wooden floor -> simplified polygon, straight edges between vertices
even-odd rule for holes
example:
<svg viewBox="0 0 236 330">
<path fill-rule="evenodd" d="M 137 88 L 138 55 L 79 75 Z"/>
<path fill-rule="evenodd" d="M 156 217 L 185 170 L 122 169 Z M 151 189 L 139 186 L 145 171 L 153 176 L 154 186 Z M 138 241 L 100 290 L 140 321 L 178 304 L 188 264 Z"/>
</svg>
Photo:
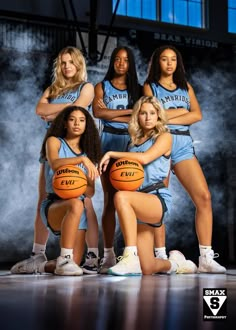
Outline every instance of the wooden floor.
<svg viewBox="0 0 236 330">
<path fill-rule="evenodd" d="M 225 275 L 200 274 L 188 275 L 162 275 L 127 277 L 120 277 L 101 275 L 90 275 L 75 277 L 64 277 L 49 275 L 11 275 L 8 270 L 0 270 L 0 330 L 44 330 L 48 329 L 89 330 L 150 330 L 154 329 L 161 330 L 191 330 L 236 329 L 236 269 L 229 269 Z M 204 305 L 203 290 L 207 288 L 222 290 L 227 289 L 226 299 L 217 315 L 219 317 L 223 308 L 227 320 L 204 320 L 204 315 L 213 315 L 209 308 Z"/>
</svg>

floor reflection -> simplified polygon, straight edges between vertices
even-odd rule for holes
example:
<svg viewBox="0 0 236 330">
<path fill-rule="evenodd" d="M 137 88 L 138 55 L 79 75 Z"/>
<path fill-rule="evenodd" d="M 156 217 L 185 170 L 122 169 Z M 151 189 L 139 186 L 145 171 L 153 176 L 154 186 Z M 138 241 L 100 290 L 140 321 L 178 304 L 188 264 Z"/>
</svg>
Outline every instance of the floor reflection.
<svg viewBox="0 0 236 330">
<path fill-rule="evenodd" d="M 47 275 L 43 276 L 37 275 L 24 276 L 20 275 L 10 275 L 1 271 L 0 276 L 0 319 L 1 329 L 20 329 L 29 330 L 61 329 L 116 330 L 162 329 L 167 330 L 189 330 L 232 329 L 228 322 L 236 321 L 235 309 L 236 299 L 236 271 L 229 275 L 165 275 L 126 277 L 119 277 L 96 275 L 91 275 L 80 277 L 63 277 Z M 203 288 L 228 288 L 228 321 L 203 321 Z"/>
</svg>

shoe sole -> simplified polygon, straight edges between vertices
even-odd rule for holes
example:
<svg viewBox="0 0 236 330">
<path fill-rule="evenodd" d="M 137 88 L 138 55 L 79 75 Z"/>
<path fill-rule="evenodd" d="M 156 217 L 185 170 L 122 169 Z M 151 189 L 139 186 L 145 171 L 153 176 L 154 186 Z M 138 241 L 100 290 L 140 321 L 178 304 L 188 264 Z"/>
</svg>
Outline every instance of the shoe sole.
<svg viewBox="0 0 236 330">
<path fill-rule="evenodd" d="M 55 274 L 61 276 L 79 276 L 83 275 L 83 271 L 82 273 L 80 272 L 73 272 L 61 273 L 55 270 L 54 273 Z"/>
<path fill-rule="evenodd" d="M 115 272 L 110 269 L 109 268 L 107 273 L 108 275 L 123 276 L 142 276 L 142 273 L 122 273 L 124 274 L 116 272 Z"/>
<path fill-rule="evenodd" d="M 96 271 L 92 271 L 91 269 L 91 271 L 83 268 L 83 273 L 86 274 L 92 274 L 90 275 L 95 274 L 99 273 L 98 272 L 96 269 Z"/>
</svg>

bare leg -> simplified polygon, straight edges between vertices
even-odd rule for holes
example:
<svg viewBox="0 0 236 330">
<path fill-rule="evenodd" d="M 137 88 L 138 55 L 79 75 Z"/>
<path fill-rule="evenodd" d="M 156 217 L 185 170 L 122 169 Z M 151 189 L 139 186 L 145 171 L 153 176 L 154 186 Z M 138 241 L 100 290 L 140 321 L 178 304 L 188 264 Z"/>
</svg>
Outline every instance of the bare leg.
<svg viewBox="0 0 236 330">
<path fill-rule="evenodd" d="M 193 159 L 183 161 L 179 163 L 174 166 L 174 170 L 177 177 L 192 199 L 194 204 L 196 208 L 195 221 L 196 231 L 199 243 L 199 244 L 203 245 L 210 246 L 212 241 L 212 222 L 213 224 L 212 214 L 211 195 L 209 191 L 207 183 L 201 168 L 195 156 Z"/>
<path fill-rule="evenodd" d="M 46 245 L 49 236 L 49 232 L 47 228 L 43 222 L 40 215 L 40 207 L 42 202 L 46 197 L 46 193 L 45 186 L 46 186 L 44 174 L 44 169 L 45 165 L 44 164 L 40 164 L 39 180 L 38 185 L 38 192 L 39 194 L 37 207 L 35 220 L 34 227 L 34 243 L 43 244 L 41 245 Z"/>
<path fill-rule="evenodd" d="M 92 200 L 89 198 L 85 198 L 85 201 L 84 201 L 86 212 L 88 224 L 88 229 L 86 235 L 86 242 L 88 247 L 93 248 L 98 248 L 99 231 L 97 217 L 93 207 Z"/>
</svg>

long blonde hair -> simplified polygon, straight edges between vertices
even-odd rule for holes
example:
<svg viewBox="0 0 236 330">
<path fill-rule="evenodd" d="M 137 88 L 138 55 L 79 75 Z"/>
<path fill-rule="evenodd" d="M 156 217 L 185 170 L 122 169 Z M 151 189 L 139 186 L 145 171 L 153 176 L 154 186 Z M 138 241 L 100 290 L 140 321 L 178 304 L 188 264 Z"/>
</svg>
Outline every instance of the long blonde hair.
<svg viewBox="0 0 236 330">
<path fill-rule="evenodd" d="M 154 138 L 155 139 L 160 135 L 165 132 L 168 132 L 169 130 L 167 126 L 167 117 L 165 111 L 162 106 L 160 102 L 158 101 L 156 97 L 150 96 L 143 96 L 134 105 L 128 129 L 131 139 L 131 143 L 132 145 L 139 144 L 140 141 L 143 136 L 143 131 L 139 123 L 139 121 L 138 116 L 142 106 L 145 103 L 149 103 L 153 105 L 153 106 L 156 110 L 158 114 L 158 119 L 156 124 L 152 131 L 150 131 L 150 137 Z"/>
<path fill-rule="evenodd" d="M 87 80 L 87 72 L 86 65 L 84 57 L 79 49 L 71 46 L 69 46 L 62 49 L 59 53 L 57 57 L 54 61 L 52 79 L 52 83 L 49 89 L 49 98 L 55 98 L 60 95 L 71 90 L 75 90 L 79 85 Z M 77 70 L 76 74 L 71 81 L 67 81 L 64 76 L 61 69 L 61 59 L 63 54 L 70 54 L 73 62 Z"/>
</svg>

